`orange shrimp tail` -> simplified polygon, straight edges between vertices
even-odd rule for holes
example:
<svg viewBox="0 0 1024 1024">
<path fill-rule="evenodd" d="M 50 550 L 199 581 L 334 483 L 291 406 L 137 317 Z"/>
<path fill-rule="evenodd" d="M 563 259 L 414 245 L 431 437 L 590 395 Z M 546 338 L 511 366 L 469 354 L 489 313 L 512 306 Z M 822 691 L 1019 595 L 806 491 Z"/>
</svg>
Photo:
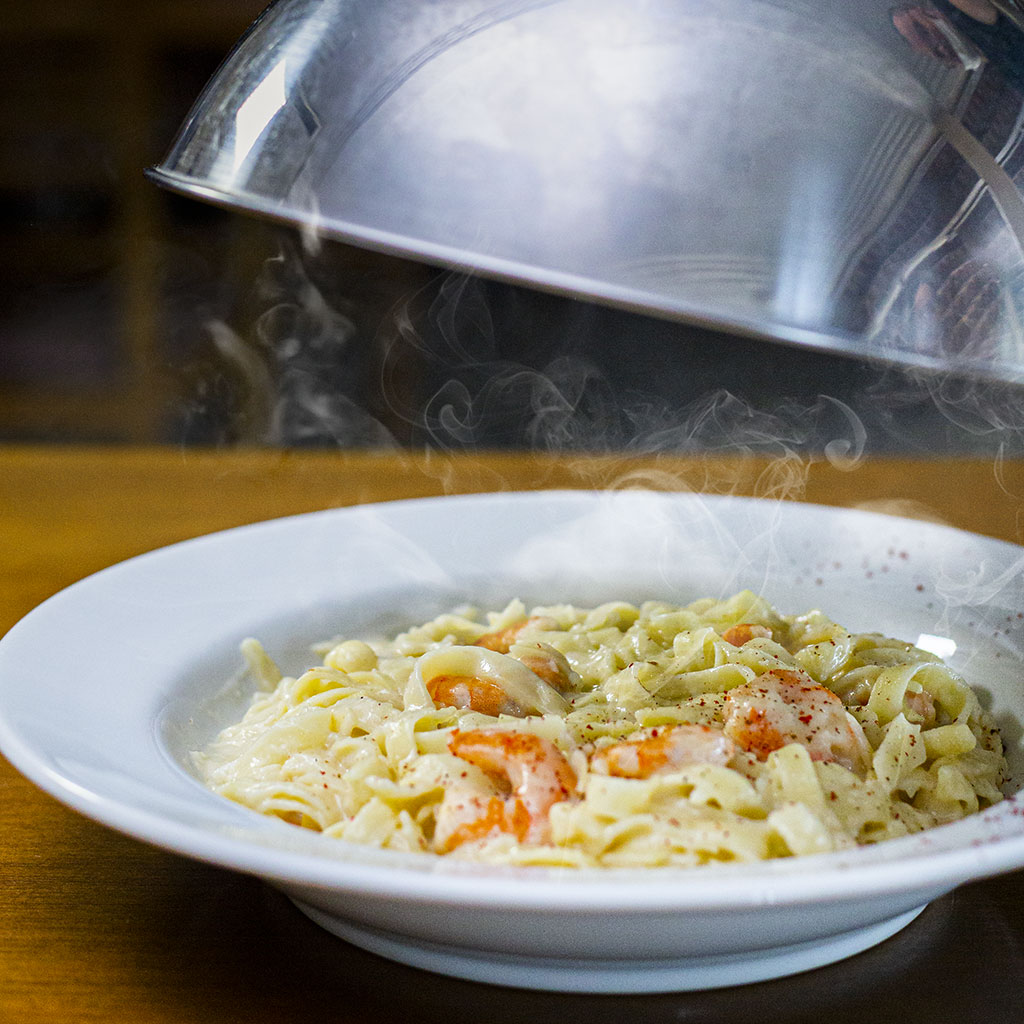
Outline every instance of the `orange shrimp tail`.
<svg viewBox="0 0 1024 1024">
<path fill-rule="evenodd" d="M 488 800 L 484 813 L 474 820 L 465 823 L 456 828 L 446 840 L 440 852 L 447 853 L 464 844 L 479 841 L 498 834 L 514 835 L 518 842 L 525 841 L 530 830 L 531 820 L 529 813 L 520 799 L 506 801 L 495 795 Z"/>
<path fill-rule="evenodd" d="M 517 797 L 506 803 L 504 807 L 505 817 L 505 831 L 515 835 L 518 841 L 523 842 L 530 831 L 532 822 L 530 814 L 524 803 Z"/>
</svg>

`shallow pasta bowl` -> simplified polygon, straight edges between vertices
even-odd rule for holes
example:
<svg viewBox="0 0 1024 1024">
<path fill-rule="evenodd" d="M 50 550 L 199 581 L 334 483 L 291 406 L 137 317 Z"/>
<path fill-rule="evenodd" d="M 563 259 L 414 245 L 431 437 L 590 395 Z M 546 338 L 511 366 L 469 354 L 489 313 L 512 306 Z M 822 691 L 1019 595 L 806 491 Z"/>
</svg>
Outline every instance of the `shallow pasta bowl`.
<svg viewBox="0 0 1024 1024">
<path fill-rule="evenodd" d="M 0 750 L 31 780 L 69 806 L 118 830 L 176 852 L 262 877 L 290 895 L 308 916 L 347 940 L 393 959 L 446 974 L 516 986 L 571 991 L 665 991 L 730 985 L 793 973 L 837 960 L 873 945 L 908 924 L 925 905 L 963 882 L 1024 866 L 1024 808 L 1014 794 L 1024 771 L 1024 549 L 942 526 L 865 512 L 762 500 L 624 491 L 499 494 L 368 505 L 271 521 L 192 540 L 117 565 L 64 590 L 28 615 L 0 641 Z M 355 846 L 262 817 L 207 791 L 193 774 L 189 755 L 245 710 L 250 685 L 240 677 L 239 641 L 257 635 L 288 673 L 310 664 L 309 644 L 329 637 L 391 633 L 466 601 L 493 608 L 517 596 L 530 603 L 662 599 L 680 602 L 744 589 L 759 591 L 788 615 L 818 606 L 847 627 L 940 644 L 994 712 L 1008 748 L 1010 799 L 962 822 L 868 848 L 814 857 L 693 869 L 595 870 L 496 867 Z"/>
</svg>

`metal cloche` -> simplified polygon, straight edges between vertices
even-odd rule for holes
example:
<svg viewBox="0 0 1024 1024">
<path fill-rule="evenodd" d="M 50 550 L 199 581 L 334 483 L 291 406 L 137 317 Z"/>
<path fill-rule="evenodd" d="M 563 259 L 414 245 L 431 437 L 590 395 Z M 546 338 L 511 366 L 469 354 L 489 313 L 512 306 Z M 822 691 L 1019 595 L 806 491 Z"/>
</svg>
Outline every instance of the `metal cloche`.
<svg viewBox="0 0 1024 1024">
<path fill-rule="evenodd" d="M 153 178 L 170 188 L 230 207 L 310 227 L 344 242 L 651 314 L 858 356 L 1024 383 L 1024 18 L 1013 0 L 895 4 L 890 0 L 277 0 L 259 17 L 209 84 Z"/>
</svg>

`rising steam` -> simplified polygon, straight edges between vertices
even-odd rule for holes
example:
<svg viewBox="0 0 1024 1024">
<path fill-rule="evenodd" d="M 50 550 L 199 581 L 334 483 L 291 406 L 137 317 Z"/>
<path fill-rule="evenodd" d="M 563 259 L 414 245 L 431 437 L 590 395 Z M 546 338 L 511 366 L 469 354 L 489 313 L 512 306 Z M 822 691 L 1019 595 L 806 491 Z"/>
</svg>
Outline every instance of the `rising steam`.
<svg viewBox="0 0 1024 1024">
<path fill-rule="evenodd" d="M 947 376 L 862 366 L 852 360 L 727 338 L 559 300 L 562 305 L 459 274 L 423 271 L 422 281 L 368 327 L 356 314 L 357 291 L 339 279 L 337 289 L 356 298 L 337 300 L 315 281 L 307 262 L 330 260 L 331 248 L 301 253 L 287 246 L 266 263 L 260 287 L 264 309 L 246 335 L 217 320 L 208 326 L 223 375 L 233 382 L 235 398 L 228 441 L 276 445 L 351 448 L 409 447 L 444 452 L 503 449 L 562 455 L 604 453 L 630 458 L 664 455 L 758 457 L 770 466 L 756 488 L 763 496 L 800 497 L 811 464 L 825 460 L 842 470 L 854 469 L 866 454 L 992 454 L 997 466 L 1024 453 L 1024 407 L 1017 388 Z"/>
<path fill-rule="evenodd" d="M 236 396 L 229 436 L 233 442 L 288 446 L 329 445 L 344 448 L 388 448 L 396 442 L 385 426 L 364 405 L 363 357 L 352 318 L 333 305 L 305 272 L 303 261 L 287 246 L 266 263 L 260 291 L 268 307 L 256 320 L 251 336 L 242 336 L 221 320 L 210 320 L 207 327 L 224 373 L 232 379 Z"/>
</svg>

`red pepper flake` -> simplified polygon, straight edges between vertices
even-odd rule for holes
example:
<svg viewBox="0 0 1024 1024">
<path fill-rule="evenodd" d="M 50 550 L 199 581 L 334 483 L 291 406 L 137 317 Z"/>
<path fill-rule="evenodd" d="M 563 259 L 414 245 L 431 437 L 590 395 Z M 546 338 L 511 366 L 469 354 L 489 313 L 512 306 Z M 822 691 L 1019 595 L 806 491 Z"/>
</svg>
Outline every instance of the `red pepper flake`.
<svg viewBox="0 0 1024 1024">
<path fill-rule="evenodd" d="M 806 725 L 810 724 L 813 716 L 810 714 L 807 714 L 798 716 L 799 721 Z"/>
</svg>

